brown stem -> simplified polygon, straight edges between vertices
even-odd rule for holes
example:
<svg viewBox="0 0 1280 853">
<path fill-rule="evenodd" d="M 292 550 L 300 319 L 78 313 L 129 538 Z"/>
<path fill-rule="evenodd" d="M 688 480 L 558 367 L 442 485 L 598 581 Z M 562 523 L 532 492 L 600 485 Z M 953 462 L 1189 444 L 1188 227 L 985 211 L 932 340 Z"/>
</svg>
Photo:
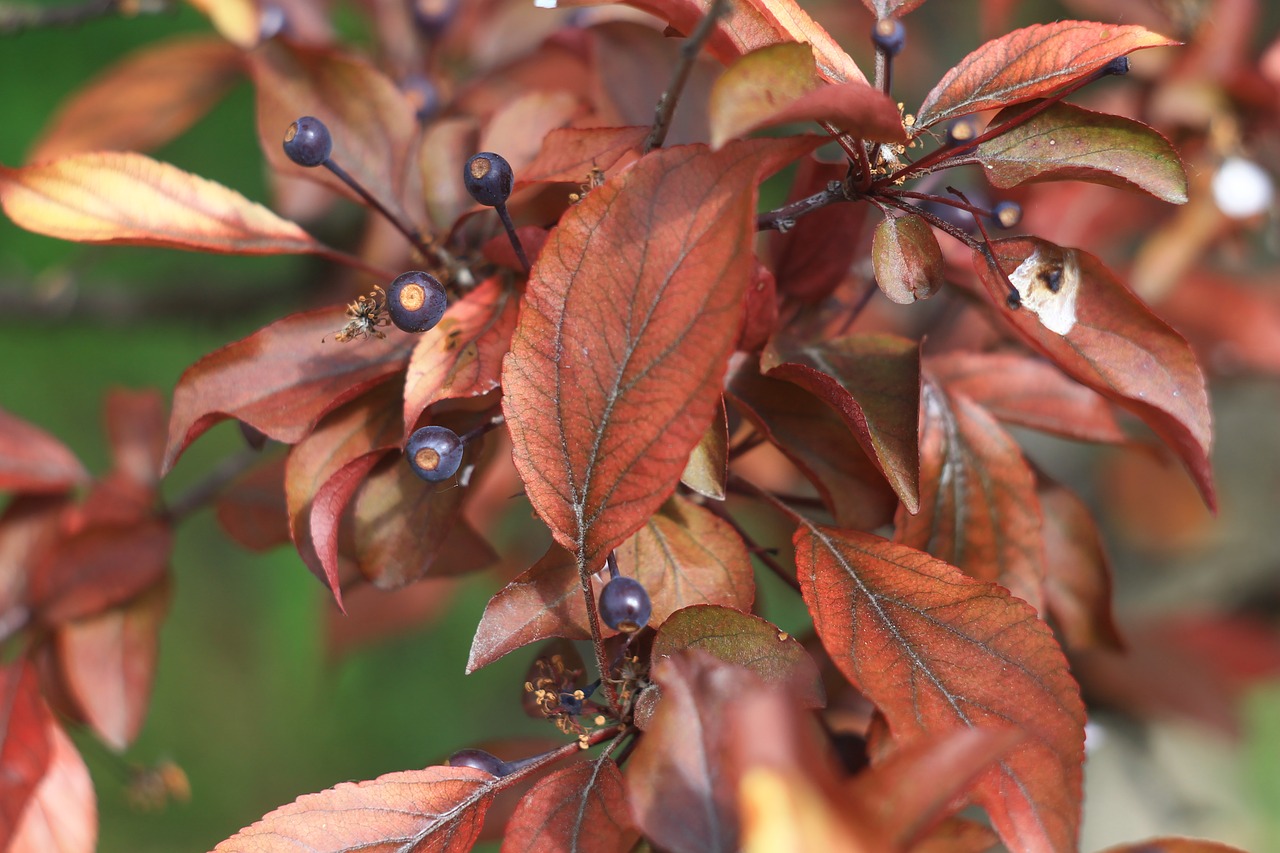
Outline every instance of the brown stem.
<svg viewBox="0 0 1280 853">
<path fill-rule="evenodd" d="M 246 471 L 262 458 L 260 451 L 246 449 L 225 458 L 211 471 L 185 491 L 170 501 L 162 512 L 161 517 L 171 522 L 176 523 L 203 507 L 219 495 L 224 488 Z"/>
<path fill-rule="evenodd" d="M 850 201 L 840 181 L 831 181 L 825 189 L 776 209 L 758 215 L 756 221 L 756 231 L 772 229 L 784 233 L 794 226 L 796 219 L 834 203 Z"/>
<path fill-rule="evenodd" d="M 327 159 L 321 164 L 356 193 L 400 232 L 419 252 L 443 265 L 443 261 L 434 248 L 420 233 L 392 211 L 332 159 Z"/>
<path fill-rule="evenodd" d="M 610 679 L 610 667 L 604 646 L 604 640 L 600 626 L 596 600 L 591 587 L 591 577 L 593 573 L 588 570 L 579 547 L 578 552 L 577 566 L 588 617 L 592 638 L 592 643 L 603 689 L 610 708 L 617 719 L 622 717 L 622 708 Z"/>
<path fill-rule="evenodd" d="M 527 275 L 531 274 L 531 265 L 525 252 L 505 203 L 501 203 L 495 207 L 518 259 Z"/>
<path fill-rule="evenodd" d="M 680 60 L 666 90 L 661 96 L 655 109 L 655 118 L 651 131 L 644 144 L 643 153 L 647 153 L 654 149 L 662 146 L 665 141 L 675 109 L 696 59 L 702 47 L 710 36 L 716 22 L 728 6 L 726 0 L 712 0 L 710 8 L 682 46 Z"/>
</svg>

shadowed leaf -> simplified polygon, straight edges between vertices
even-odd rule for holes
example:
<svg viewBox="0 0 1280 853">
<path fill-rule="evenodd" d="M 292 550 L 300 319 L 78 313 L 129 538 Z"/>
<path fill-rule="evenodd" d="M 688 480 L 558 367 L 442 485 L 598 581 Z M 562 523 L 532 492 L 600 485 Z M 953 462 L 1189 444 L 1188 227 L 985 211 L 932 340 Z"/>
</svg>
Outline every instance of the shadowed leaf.
<svg viewBox="0 0 1280 853">
<path fill-rule="evenodd" d="M 825 692 L 816 664 L 799 642 L 762 618 L 725 607 L 709 605 L 696 605 L 679 610 L 663 622 L 654 641 L 652 658 L 655 662 L 685 649 L 699 649 L 722 661 L 742 666 L 756 673 L 765 682 L 785 689 L 804 708 L 820 708 L 826 705 Z"/>
<path fill-rule="evenodd" d="M 70 738 L 51 717 L 47 724 L 50 752 L 47 770 L 28 802 L 5 853 L 91 853 L 96 849 L 98 822 L 96 797 L 88 769 Z"/>
<path fill-rule="evenodd" d="M 472 768 L 435 766 L 420 770 L 391 773 L 370 781 L 340 784 L 323 792 L 305 795 L 282 807 L 218 845 L 213 853 L 281 853 L 303 849 L 317 853 L 390 853 L 410 850 L 414 853 L 466 853 L 475 841 L 492 798 L 493 775 Z"/>
<path fill-rule="evenodd" d="M 293 445 L 306 436 L 324 415 L 400 370 L 416 339 L 391 327 L 386 340 L 369 339 L 343 344 L 321 340 L 342 326 L 344 315 L 333 307 L 288 316 L 247 337 L 209 354 L 185 371 L 174 391 L 164 469 L 167 473 L 184 449 L 214 424 L 229 417 L 236 417 L 273 439 Z"/>
<path fill-rule="evenodd" d="M 862 334 L 801 346 L 778 340 L 765 354 L 762 365 L 771 377 L 794 382 L 827 403 L 840 415 L 847 427 L 875 463 L 909 511 L 919 508 L 920 466 L 917 438 L 920 398 L 920 370 L 919 343 L 887 335 Z"/>
<path fill-rule="evenodd" d="M 944 262 L 940 248 L 931 228 L 921 216 L 909 215 L 886 217 L 877 227 L 873 235 L 872 254 L 876 283 L 889 299 L 900 304 L 908 304 L 931 297 L 944 283 Z"/>
<path fill-rule="evenodd" d="M 1143 27 L 1075 21 L 1059 21 L 1026 27 L 984 44 L 950 70 L 926 97 L 917 114 L 916 128 L 925 128 L 954 117 L 1012 105 L 1044 96 L 1101 68 L 1114 59 L 1140 49 L 1178 44 Z"/>
<path fill-rule="evenodd" d="M 1039 502 L 1043 512 L 1043 532 L 1046 561 L 1045 602 L 1066 645 L 1071 650 L 1100 646 L 1121 651 L 1123 642 L 1114 622 L 1112 610 L 1112 576 L 1099 531 L 1087 506 L 1067 489 L 1057 484 L 1046 483 L 1039 490 Z"/>
<path fill-rule="evenodd" d="M 0 491 L 25 492 L 60 492 L 88 481 L 88 473 L 71 451 L 55 438 L 31 424 L 0 409 Z"/>
<path fill-rule="evenodd" d="M 286 457 L 276 456 L 262 463 L 234 481 L 218 496 L 215 506 L 218 521 L 225 533 L 240 546 L 253 551 L 266 551 L 290 541 L 289 514 L 285 498 L 284 473 Z"/>
<path fill-rule="evenodd" d="M 755 266 L 750 248 L 754 230 L 755 186 L 758 176 L 800 155 L 810 143 L 791 140 L 750 140 L 713 153 L 698 145 L 658 150 L 596 189 L 563 216 L 534 267 L 503 373 L 504 409 L 514 448 L 513 457 L 534 508 L 560 542 L 589 566 L 601 565 L 607 552 L 640 527 L 671 493 L 714 412 L 728 358 L 742 323 L 741 301 Z"/>
<path fill-rule="evenodd" d="M 296 225 L 231 189 L 140 154 L 128 152 L 76 153 L 56 160 L 15 169 L 0 167 L 0 204 L 16 225 L 36 233 L 78 242 L 144 245 L 241 255 L 324 252 L 325 247 Z"/>
<path fill-rule="evenodd" d="M 839 203 L 827 205 L 799 219 L 785 232 L 774 231 L 769 237 L 770 254 L 779 292 L 804 302 L 817 302 L 829 295 L 848 275 L 860 250 L 858 241 L 847 239 L 847 235 L 859 232 L 866 218 L 868 205 Z M 847 163 L 826 163 L 810 157 L 799 160 L 795 181 L 787 199 L 789 204 L 822 190 L 828 190 L 832 181 L 843 181 L 847 171 Z"/>
<path fill-rule="evenodd" d="M 1053 635 L 1030 607 L 997 586 L 972 580 L 951 566 L 914 549 L 867 534 L 823 528 L 804 522 L 795 537 L 797 569 L 803 595 L 824 646 L 840 670 L 884 715 L 894 740 L 905 745 L 923 736 L 965 727 L 1016 727 L 1024 730 L 1028 739 L 978 780 L 971 793 L 984 809 L 1010 849 L 1039 853 L 1075 851 L 1079 825 L 1084 709 Z"/>
<path fill-rule="evenodd" d="M 625 127 L 579 128 L 560 128 L 552 130 L 545 136 L 540 153 L 527 167 L 516 174 L 516 188 L 537 182 L 554 182 L 585 183 L 593 169 L 607 170 L 631 150 L 640 148 L 649 132 L 650 127 Z"/>
<path fill-rule="evenodd" d="M 631 821 L 623 787 L 623 778 L 615 763 L 607 758 L 564 768 L 540 780 L 520 802 L 508 823 L 501 850 L 505 853 L 562 853 L 569 850 L 579 853 L 617 853 L 631 849 L 638 836 Z"/>
<path fill-rule="evenodd" d="M 681 483 L 703 496 L 717 500 L 724 500 L 726 482 L 728 474 L 728 427 L 727 412 L 722 399 L 718 410 L 707 430 L 691 454 L 681 478 Z"/>
<path fill-rule="evenodd" d="M 147 489 L 153 489 L 158 484 L 165 445 L 167 420 L 164 401 L 160 393 L 155 390 L 131 391 L 117 388 L 109 391 L 105 401 L 106 430 L 111 449 L 114 472 Z"/>
<path fill-rule="evenodd" d="M 460 175 L 469 157 L 479 150 L 477 146 L 479 126 L 475 119 L 468 117 L 449 117 L 432 122 L 425 130 L 417 150 L 418 170 L 422 176 L 421 190 L 429 218 L 436 229 L 443 230 L 451 228 L 456 219 L 475 204 L 461 180 L 440 180 L 439 175 Z"/>
<path fill-rule="evenodd" d="M 1180 204 L 1187 202 L 1187 181 L 1178 153 L 1162 135 L 1140 122 L 1118 116 L 1090 111 L 1070 104 L 1057 103 L 1027 121 L 978 146 L 972 153 L 973 160 L 983 165 L 987 179 L 996 187 L 1007 188 L 1027 183 L 1051 180 L 1077 180 L 1125 188 L 1139 188 L 1169 203 Z M 1022 108 L 1012 108 L 996 115 L 989 126 L 996 126 L 1016 116 Z"/>
<path fill-rule="evenodd" d="M 974 268 L 995 303 L 999 319 L 1071 376 L 1138 415 L 1179 454 L 1211 509 L 1216 504 L 1209 461 L 1211 422 L 1204 377 L 1188 344 L 1141 303 L 1096 257 L 1077 249 L 1062 249 L 1037 238 L 1011 238 L 990 243 L 1000 267 L 1012 277 L 1034 265 L 1040 271 L 1061 272 L 1061 289 L 1053 298 L 1062 298 L 1074 290 L 1073 321 L 1066 335 L 1053 332 L 1030 310 L 1009 310 L 1004 303 L 1009 289 L 980 252 L 973 255 Z"/>
<path fill-rule="evenodd" d="M 1039 610 L 1043 605 L 1044 557 L 1039 503 L 1036 497 L 1034 476 L 1017 443 L 980 407 L 960 395 L 952 395 L 925 384 L 921 436 L 921 500 L 918 514 L 898 510 L 894 540 L 926 552 L 963 570 L 978 580 L 998 583 Z"/>
<path fill-rule="evenodd" d="M 0 776 L 0 846 L 7 850 L 25 807 L 48 771 L 53 753 L 49 730 L 56 727 L 52 716 L 41 697 L 35 669 L 27 663 L 19 662 L 0 668 L 0 707 L 6 710 L 0 717 L 0 765 L 4 771 Z"/>
<path fill-rule="evenodd" d="M 33 570 L 30 580 L 30 604 L 47 624 L 55 624 L 96 614 L 125 602 L 159 582 L 166 575 L 172 548 L 173 533 L 165 522 L 146 519 L 130 524 L 89 524 L 77 532 L 63 535 Z"/>
<path fill-rule="evenodd" d="M 236 48 L 221 39 L 197 36 L 177 38 L 138 50 L 100 74 L 62 105 L 29 155 L 28 162 L 48 161 L 70 154 L 91 151 L 149 151 L 177 137 L 207 113 L 225 95 L 241 72 L 242 55 Z"/>
</svg>

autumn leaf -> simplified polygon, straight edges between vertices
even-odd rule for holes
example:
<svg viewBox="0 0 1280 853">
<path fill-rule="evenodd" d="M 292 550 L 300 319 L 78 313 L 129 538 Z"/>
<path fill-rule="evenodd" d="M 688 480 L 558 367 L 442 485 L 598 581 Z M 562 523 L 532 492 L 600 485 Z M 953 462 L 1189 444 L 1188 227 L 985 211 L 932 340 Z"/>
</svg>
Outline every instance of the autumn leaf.
<svg viewBox="0 0 1280 853">
<path fill-rule="evenodd" d="M 90 774 L 75 745 L 51 716 L 47 724 L 50 752 L 47 769 L 27 803 L 5 853 L 92 853 L 96 848 L 98 829 L 97 802 Z"/>
<path fill-rule="evenodd" d="M 830 204 L 796 220 L 793 226 L 784 232 L 774 231 L 769 238 L 769 251 L 779 293 L 806 302 L 817 302 L 828 296 L 848 275 L 860 250 L 858 242 L 845 238 L 849 234 L 858 232 L 867 216 L 868 204 Z M 794 202 L 829 188 L 832 181 L 843 181 L 847 172 L 847 163 L 825 163 L 812 156 L 799 160 L 795 180 L 786 202 Z"/>
<path fill-rule="evenodd" d="M 607 170 L 633 149 L 639 149 L 650 131 L 650 127 L 640 126 L 622 127 L 576 128 L 557 128 L 546 134 L 537 157 L 526 167 L 516 173 L 516 187 L 542 182 L 586 183 L 593 169 Z"/>
<path fill-rule="evenodd" d="M 0 205 L 17 226 L 43 235 L 79 242 L 143 245 L 244 255 L 324 252 L 328 250 L 298 226 L 229 188 L 140 154 L 129 152 L 80 153 L 15 169 L 0 166 Z"/>
<path fill-rule="evenodd" d="M 1046 482 L 1040 485 L 1038 496 L 1043 515 L 1043 532 L 1046 574 L 1044 588 L 1046 606 L 1068 649 L 1103 647 L 1121 651 L 1124 645 L 1114 620 L 1112 608 L 1112 575 L 1100 532 L 1088 507 L 1075 495 L 1060 485 Z"/>
<path fill-rule="evenodd" d="M 1069 375 L 1139 416 L 1178 453 L 1211 509 L 1216 503 L 1208 454 L 1213 436 L 1204 377 L 1187 342 L 1160 320 L 1094 256 L 1078 249 L 1062 249 L 1038 238 L 1010 238 L 989 244 L 1002 270 L 1011 277 L 1034 265 L 1033 275 L 1078 275 L 1078 281 L 1063 281 L 1062 297 L 1068 287 L 1074 290 L 1073 322 L 1065 335 L 1047 328 L 1032 310 L 1010 310 L 1004 305 L 1009 289 L 1003 278 L 995 274 L 983 252 L 973 254 L 974 268 L 990 296 L 997 305 L 996 317 L 1034 348 L 1044 354 Z"/>
<path fill-rule="evenodd" d="M 702 146 L 683 146 L 654 152 L 588 195 L 562 217 L 533 271 L 503 373 L 504 409 L 514 448 L 513 457 L 534 508 L 560 542 L 589 567 L 602 566 L 605 554 L 641 526 L 675 488 L 689 455 L 711 421 L 727 362 L 742 320 L 740 303 L 755 264 L 751 252 L 757 176 L 801 154 L 809 143 L 790 140 L 750 140 L 712 153 Z"/>
<path fill-rule="evenodd" d="M 211 22 L 220 35 L 236 46 L 245 49 L 255 46 L 261 38 L 261 13 L 252 0 L 187 0 L 190 4 L 209 17 Z"/>
<path fill-rule="evenodd" d="M 520 802 L 508 823 L 501 850 L 505 853 L 560 853 L 569 849 L 581 853 L 610 853 L 630 849 L 638 837 L 629 814 L 623 786 L 623 778 L 616 764 L 607 757 L 595 761 L 579 763 L 555 772 L 540 780 Z"/>
<path fill-rule="evenodd" d="M 921 460 L 921 496 L 919 512 L 913 515 L 901 508 L 897 514 L 894 540 L 926 552 L 963 570 L 976 579 L 1000 584 L 1039 610 L 1042 605 L 1045 568 L 1039 503 L 1036 497 L 1034 476 L 1017 443 L 987 412 L 962 396 L 945 392 L 928 383 L 923 390 L 923 421 L 920 438 Z"/>
<path fill-rule="evenodd" d="M 884 715 L 895 742 L 906 744 L 928 735 L 966 727 L 1018 727 L 1028 739 L 979 779 L 971 791 L 1009 847 L 1034 853 L 1075 851 L 1079 825 L 1084 712 L 1076 686 L 1051 632 L 1030 607 L 997 586 L 972 580 L 957 569 L 920 551 L 864 533 L 815 526 L 805 521 L 796 533 L 796 561 L 801 590 L 823 644 L 840 670 Z"/>
<path fill-rule="evenodd" d="M 0 765 L 4 772 L 0 776 L 0 847 L 8 849 L 25 807 L 48 770 L 53 754 L 49 728 L 56 725 L 41 696 L 35 668 L 20 661 L 0 668 L 0 707 L 6 710 L 0 717 Z"/>
<path fill-rule="evenodd" d="M 88 474 L 74 454 L 59 441 L 33 425 L 0 409 L 0 491 L 25 492 L 61 492 L 88 481 Z"/>
<path fill-rule="evenodd" d="M 1059 21 L 1054 23 L 1032 25 L 988 42 L 970 54 L 948 72 L 926 97 L 916 116 L 915 128 L 926 128 L 948 119 L 989 109 L 1000 108 L 1041 97 L 1102 68 L 1114 59 L 1140 49 L 1178 44 L 1142 27 L 1074 21 Z"/>
<path fill-rule="evenodd" d="M 1139 842 L 1129 843 L 1107 848 L 1103 853 L 1246 853 L 1242 849 L 1218 842 L 1204 839 L 1182 838 L 1171 837 L 1151 839 Z"/>
<path fill-rule="evenodd" d="M 930 297 L 942 286 L 944 279 L 944 263 L 941 250 L 931 228 L 922 217 L 912 214 L 900 216 L 890 216 L 881 221 L 873 234 L 872 253 L 876 283 L 889 299 L 900 304 L 908 304 Z"/>
<path fill-rule="evenodd" d="M 215 504 L 216 517 L 225 534 L 242 547 L 252 551 L 267 551 L 290 541 L 289 514 L 285 499 L 284 474 L 284 456 L 277 455 L 267 459 L 229 484 L 217 498 Z"/>
<path fill-rule="evenodd" d="M 391 773 L 373 780 L 356 783 L 347 782 L 322 792 L 305 795 L 273 812 L 216 846 L 213 853 L 275 853 L 303 848 L 318 853 L 354 853 L 358 851 L 412 850 L 416 853 L 465 853 L 474 844 L 493 796 L 493 775 L 472 768 L 435 766 L 420 770 Z"/>
<path fill-rule="evenodd" d="M 344 315 L 333 307 L 287 316 L 250 336 L 226 346 L 205 357 L 184 372 L 174 391 L 163 470 L 168 471 L 185 448 L 214 424 L 228 417 L 235 417 L 276 440 L 292 444 L 306 436 L 322 416 L 399 371 L 417 338 L 389 328 L 387 340 L 370 339 L 344 344 L 322 341 L 341 327 Z"/>
<path fill-rule="evenodd" d="M 798 704 L 806 708 L 820 708 L 826 705 L 825 692 L 817 666 L 799 642 L 769 622 L 752 614 L 715 605 L 695 605 L 677 611 L 663 622 L 654 640 L 652 660 L 656 662 L 686 649 L 697 649 L 727 663 L 736 664 L 752 671 L 765 682 L 788 690 Z"/>
<path fill-rule="evenodd" d="M 27 158 L 30 163 L 53 160 L 66 155 L 91 151 L 150 151 L 174 139 L 201 118 L 225 95 L 242 71 L 242 53 L 224 40 L 203 36 L 190 36 L 171 39 L 140 49 L 100 74 L 60 107 Z"/>
<path fill-rule="evenodd" d="M 781 339 L 765 352 L 761 365 L 769 375 L 801 386 L 833 408 L 882 473 L 909 511 L 918 510 L 920 485 L 917 434 L 919 413 L 920 363 L 918 342 L 886 335 L 861 334 L 800 346 Z"/>
<path fill-rule="evenodd" d="M 681 483 L 701 495 L 716 500 L 724 500 L 728 470 L 728 422 L 727 411 L 722 400 L 718 410 L 707 430 L 692 452 L 681 477 Z"/>
</svg>

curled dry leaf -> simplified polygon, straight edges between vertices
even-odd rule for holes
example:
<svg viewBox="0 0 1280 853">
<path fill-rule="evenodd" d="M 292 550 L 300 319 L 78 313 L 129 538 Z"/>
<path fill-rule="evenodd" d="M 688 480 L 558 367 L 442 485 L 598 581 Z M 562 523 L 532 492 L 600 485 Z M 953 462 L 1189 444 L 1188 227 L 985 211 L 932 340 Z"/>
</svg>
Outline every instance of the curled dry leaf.
<svg viewBox="0 0 1280 853">
<path fill-rule="evenodd" d="M 804 521 L 796 534 L 796 560 L 801 589 L 825 648 L 841 671 L 883 713 L 894 741 L 904 745 L 927 735 L 968 727 L 1018 727 L 1027 739 L 977 781 L 970 792 L 975 802 L 984 807 L 1007 846 L 1032 853 L 1064 853 L 1075 850 L 1080 820 L 1084 708 L 1053 634 L 1030 607 L 997 586 L 972 580 L 957 569 L 922 552 L 864 533 L 820 527 Z"/>
<path fill-rule="evenodd" d="M 435 766 L 420 770 L 391 773 L 370 781 L 344 783 L 322 792 L 305 795 L 273 812 L 216 846 L 213 853 L 283 853 L 301 848 L 318 853 L 353 853 L 375 849 L 413 850 L 417 853 L 465 853 L 474 844 L 493 796 L 493 775 L 472 768 Z"/>
<path fill-rule="evenodd" d="M 1020 29 L 987 43 L 971 53 L 947 73 L 926 97 L 916 116 L 915 128 L 926 128 L 948 119 L 989 109 L 1005 107 L 1044 96 L 1103 67 L 1113 59 L 1143 48 L 1176 45 L 1174 41 L 1140 27 L 1076 21 L 1059 21 L 1051 24 L 1039 24 Z"/>
<path fill-rule="evenodd" d="M 887 217 L 878 225 L 873 235 L 872 254 L 876 284 L 889 299 L 900 304 L 909 304 L 932 296 L 944 284 L 944 262 L 941 250 L 932 229 L 922 217 L 912 214 Z"/>
<path fill-rule="evenodd" d="M 1183 205 L 1187 200 L 1187 179 L 1176 150 L 1162 135 L 1148 126 L 1128 118 L 1088 110 L 1060 102 L 994 138 L 980 144 L 972 153 L 971 160 L 981 164 L 989 181 L 996 187 L 1007 188 L 1034 182 L 1054 180 L 1075 180 L 1143 190 L 1166 202 Z M 1015 118 L 1024 108 L 1015 106 L 996 115 L 989 125 L 995 127 Z"/>
<path fill-rule="evenodd" d="M 23 492 L 61 492 L 88 481 L 88 474 L 74 454 L 59 441 L 35 426 L 0 409 L 0 491 Z"/>
<path fill-rule="evenodd" d="M 246 255 L 321 252 L 327 249 L 298 226 L 227 187 L 140 154 L 128 152 L 81 153 L 15 169 L 0 166 L 0 204 L 16 225 L 39 234 L 79 242 L 127 244 Z"/>
<path fill-rule="evenodd" d="M 612 760 L 603 758 L 595 761 L 579 763 L 555 772 L 540 780 L 520 802 L 508 823 L 501 850 L 505 853 L 558 853 L 569 850 L 579 853 L 613 853 L 630 849 L 638 837 L 628 810 L 621 772 Z"/>
<path fill-rule="evenodd" d="M 1071 376 L 1139 416 L 1178 453 L 1211 508 L 1216 504 L 1208 455 L 1212 439 L 1211 420 L 1204 377 L 1189 344 L 1144 306 L 1096 257 L 1079 249 L 1062 249 L 1038 238 L 1010 238 L 989 244 L 1001 269 L 1010 275 L 1038 251 L 1045 258 L 1071 256 L 1079 277 L 1073 310 L 1075 321 L 1066 335 L 1048 329 L 1031 311 L 1007 309 L 1005 301 L 1009 288 L 980 251 L 973 254 L 974 269 L 997 307 L 997 318 Z"/>
<path fill-rule="evenodd" d="M 757 177 L 806 152 L 809 141 L 751 140 L 711 152 L 701 145 L 658 150 L 592 192 L 563 216 L 533 270 L 503 373 L 503 405 L 514 448 L 513 457 L 534 508 L 560 542 L 588 566 L 601 565 L 607 552 L 640 527 L 675 488 L 690 454 L 711 421 L 727 363 L 742 321 L 741 300 L 755 266 L 751 251 Z M 637 231 L 651 234 L 646 242 L 633 239 Z"/>
</svg>

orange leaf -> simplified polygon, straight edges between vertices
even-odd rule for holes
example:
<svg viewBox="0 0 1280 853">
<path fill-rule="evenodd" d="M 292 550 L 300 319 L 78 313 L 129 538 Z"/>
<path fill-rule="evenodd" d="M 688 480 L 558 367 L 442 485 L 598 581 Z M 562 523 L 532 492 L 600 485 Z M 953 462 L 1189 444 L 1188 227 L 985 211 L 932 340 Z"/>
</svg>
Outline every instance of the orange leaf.
<svg viewBox="0 0 1280 853">
<path fill-rule="evenodd" d="M 0 409 L 0 491 L 27 492 L 60 492 L 88 481 L 88 474 L 76 457 L 59 441 L 38 428 Z"/>
<path fill-rule="evenodd" d="M 560 853 L 569 849 L 581 853 L 613 853 L 631 848 L 638 836 L 630 817 L 623 787 L 623 778 L 616 764 L 607 757 L 596 761 L 576 764 L 553 773 L 540 780 L 520 802 L 508 823 L 501 850 L 507 853 Z"/>
<path fill-rule="evenodd" d="M 1010 310 L 1004 305 L 1009 289 L 1003 278 L 994 273 L 982 252 L 974 252 L 973 265 L 997 308 L 997 317 L 1071 376 L 1138 415 L 1179 454 L 1211 509 L 1216 504 L 1209 461 L 1211 419 L 1204 377 L 1187 342 L 1152 313 L 1094 256 L 1077 249 L 1063 249 L 1038 238 L 1010 238 L 989 244 L 1001 268 L 1016 282 L 1025 282 L 1030 294 L 1023 294 L 1024 310 Z M 1053 330 L 1041 320 L 1057 311 L 1056 320 L 1070 320 Z M 1044 282 L 1056 276 L 1061 285 L 1058 292 L 1051 294 Z M 1070 300 L 1075 300 L 1065 310 L 1057 309 Z"/>
<path fill-rule="evenodd" d="M 742 323 L 741 301 L 755 268 L 751 251 L 757 177 L 802 153 L 812 143 L 792 140 L 749 140 L 712 153 L 700 145 L 657 150 L 589 194 L 562 217 L 533 270 L 513 341 L 503 369 L 504 409 L 512 437 L 514 460 L 533 506 L 558 540 L 590 568 L 602 565 L 606 553 L 640 527 L 676 487 L 689 455 L 711 421 L 728 359 Z"/>
<path fill-rule="evenodd" d="M 275 811 L 218 845 L 213 853 L 283 853 L 301 848 L 317 853 L 377 853 L 401 850 L 417 853 L 465 853 L 476 840 L 493 795 L 491 774 L 471 768 L 435 766 L 420 770 L 391 773 L 369 781 L 342 784 L 319 793 L 305 795 Z"/>
<path fill-rule="evenodd" d="M 48 734 L 51 752 L 47 771 L 34 792 L 6 849 L 6 853 L 92 853 L 96 848 L 98 821 L 95 791 L 87 768 L 71 739 L 51 717 L 48 722 Z"/>
<path fill-rule="evenodd" d="M 177 137 L 208 112 L 230 88 L 241 72 L 241 52 L 223 40 L 202 36 L 176 38 L 138 50 L 100 74 L 62 105 L 29 155 L 28 162 L 49 161 L 69 154 L 92 151 L 150 151 Z"/>
<path fill-rule="evenodd" d="M 984 44 L 950 70 L 926 97 L 916 116 L 915 128 L 925 128 L 954 117 L 1011 105 L 1044 96 L 1106 65 L 1113 59 L 1143 48 L 1176 45 L 1174 41 L 1140 27 L 1075 21 L 1060 21 L 1026 27 Z"/>
<path fill-rule="evenodd" d="M 806 521 L 795 535 L 797 569 L 803 595 L 824 645 L 839 669 L 881 711 L 896 742 L 910 743 L 926 735 L 966 727 L 1016 727 L 1025 730 L 1028 739 L 980 779 L 971 791 L 1010 848 L 1031 853 L 1075 851 L 1080 817 L 1084 708 L 1053 635 L 1030 607 L 997 586 L 972 580 L 957 569 L 920 551 L 863 533 L 818 527 Z"/>
<path fill-rule="evenodd" d="M 711 424 L 689 456 L 689 461 L 680 477 L 680 482 L 701 495 L 719 501 L 724 500 L 726 482 L 729 478 L 729 413 L 722 398 L 719 409 L 711 420 Z"/>
<path fill-rule="evenodd" d="M 199 251 L 242 254 L 308 253 L 325 251 L 325 247 L 294 223 L 224 186 L 134 152 L 105 152 L 69 155 L 54 161 L 13 169 L 0 166 L 0 204 L 15 224 L 38 234 L 79 242 L 147 245 Z"/>
<path fill-rule="evenodd" d="M 536 182 L 557 182 L 584 183 L 593 169 L 607 170 L 631 150 L 640 148 L 650 131 L 650 127 L 638 126 L 627 127 L 563 128 L 551 130 L 544 139 L 538 156 L 524 169 L 515 174 L 517 188 Z"/>
</svg>

